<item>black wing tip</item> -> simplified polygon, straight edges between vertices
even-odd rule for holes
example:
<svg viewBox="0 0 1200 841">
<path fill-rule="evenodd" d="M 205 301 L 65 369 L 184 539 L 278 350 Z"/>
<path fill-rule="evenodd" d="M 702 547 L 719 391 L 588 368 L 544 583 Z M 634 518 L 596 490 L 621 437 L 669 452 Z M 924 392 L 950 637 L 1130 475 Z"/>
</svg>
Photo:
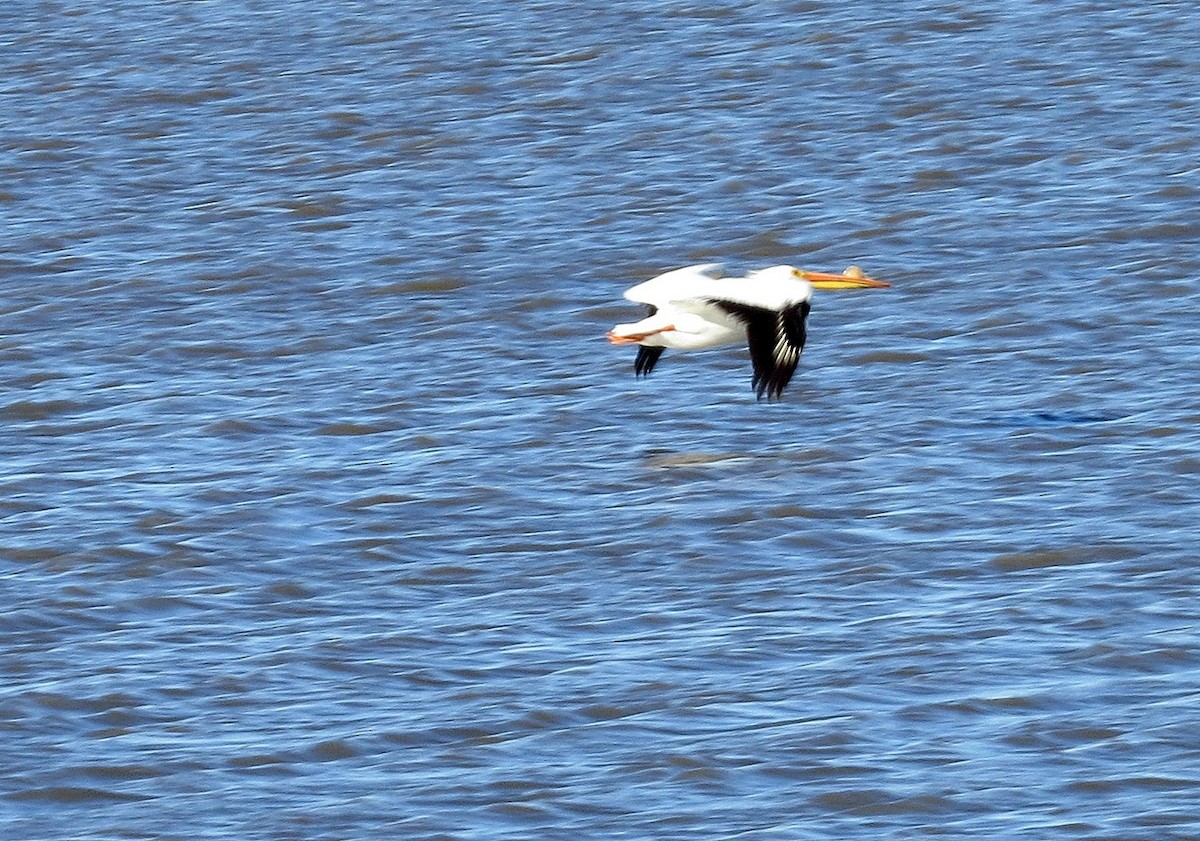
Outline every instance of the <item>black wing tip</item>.
<svg viewBox="0 0 1200 841">
<path fill-rule="evenodd" d="M 787 378 L 773 376 L 767 381 L 756 380 L 751 383 L 756 393 L 756 400 L 761 401 L 765 398 L 768 403 L 773 402 L 781 402 L 783 393 L 790 378 L 790 372 Z"/>
<path fill-rule="evenodd" d="M 650 374 L 665 349 L 661 347 L 655 347 L 639 346 L 634 365 L 635 372 L 635 376 L 645 376 Z"/>
</svg>

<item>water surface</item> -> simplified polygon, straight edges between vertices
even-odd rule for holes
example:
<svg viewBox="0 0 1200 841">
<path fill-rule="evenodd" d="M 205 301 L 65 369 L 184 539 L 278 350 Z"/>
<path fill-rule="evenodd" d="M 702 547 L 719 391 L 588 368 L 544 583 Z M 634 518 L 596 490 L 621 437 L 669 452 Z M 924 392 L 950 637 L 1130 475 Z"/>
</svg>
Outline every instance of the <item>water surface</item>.
<svg viewBox="0 0 1200 841">
<path fill-rule="evenodd" d="M 1200 834 L 1196 551 L 1200 456 L 1196 409 L 1200 66 L 1195 13 L 1188 4 L 960 3 L 609 3 L 602 9 L 551 3 L 18 3 L 0 29 L 0 581 L 0 726 L 8 749 L 0 776 L 0 833 L 6 838 L 817 838 L 944 837 L 1184 839 Z M 607 346 L 603 331 L 634 314 L 621 290 L 666 268 L 710 260 L 738 270 L 782 262 L 835 271 L 856 263 L 894 288 L 817 297 L 802 365 L 782 404 L 755 402 L 742 350 L 666 355 L 650 379 L 633 378 L 631 350 Z"/>
</svg>

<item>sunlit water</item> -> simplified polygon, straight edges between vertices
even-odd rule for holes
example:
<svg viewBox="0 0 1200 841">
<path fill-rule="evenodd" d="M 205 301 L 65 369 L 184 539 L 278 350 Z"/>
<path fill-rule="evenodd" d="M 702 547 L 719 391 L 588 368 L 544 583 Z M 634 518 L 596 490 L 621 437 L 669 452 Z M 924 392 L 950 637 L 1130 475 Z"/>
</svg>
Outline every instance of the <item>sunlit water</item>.
<svg viewBox="0 0 1200 841">
<path fill-rule="evenodd" d="M 1188 839 L 1200 836 L 1200 768 L 1198 322 L 1200 155 L 1198 15 L 1188 3 L 641 3 L 65 3 L 16 1 L 0 12 L 0 737 L 0 835 L 7 839 L 216 838 L 975 838 Z M 604 330 L 637 314 L 620 292 L 660 270 L 703 260 L 742 269 L 782 262 L 838 271 L 854 262 L 894 288 L 818 295 L 802 364 L 782 404 L 755 402 L 744 350 L 665 355 L 651 378 L 634 379 L 631 349 L 607 346 Z"/>
</svg>

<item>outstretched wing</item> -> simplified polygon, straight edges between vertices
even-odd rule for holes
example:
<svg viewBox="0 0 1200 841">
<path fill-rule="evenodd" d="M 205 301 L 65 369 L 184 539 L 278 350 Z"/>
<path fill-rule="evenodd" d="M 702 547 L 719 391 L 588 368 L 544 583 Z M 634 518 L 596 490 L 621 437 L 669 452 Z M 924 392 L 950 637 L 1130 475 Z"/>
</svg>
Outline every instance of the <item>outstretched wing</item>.
<svg viewBox="0 0 1200 841">
<path fill-rule="evenodd" d="M 778 399 L 790 381 L 796 368 L 806 340 L 806 319 L 811 307 L 806 300 L 780 310 L 775 310 L 722 299 L 714 299 L 710 302 L 745 324 L 753 369 L 752 385 L 759 398 Z"/>
</svg>

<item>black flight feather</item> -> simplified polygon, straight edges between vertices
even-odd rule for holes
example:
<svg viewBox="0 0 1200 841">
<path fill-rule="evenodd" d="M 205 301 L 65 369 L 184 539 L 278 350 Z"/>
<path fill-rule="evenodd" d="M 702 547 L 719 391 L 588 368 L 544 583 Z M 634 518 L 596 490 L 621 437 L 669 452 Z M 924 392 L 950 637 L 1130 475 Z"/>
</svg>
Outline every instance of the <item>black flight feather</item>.
<svg viewBox="0 0 1200 841">
<path fill-rule="evenodd" d="M 759 399 L 778 400 L 791 379 L 797 365 L 806 340 L 806 319 L 811 307 L 806 300 L 781 311 L 713 298 L 711 303 L 743 322 L 746 328 L 753 370 L 752 385 Z"/>
<path fill-rule="evenodd" d="M 656 347 L 639 345 L 635 363 L 635 374 L 638 376 L 647 375 L 651 372 L 664 350 L 664 347 Z"/>
<path fill-rule="evenodd" d="M 639 345 L 635 363 L 635 376 L 647 375 L 652 371 L 665 348 Z M 651 317 L 657 313 L 657 307 L 653 305 L 647 305 L 647 318 Z"/>
</svg>

